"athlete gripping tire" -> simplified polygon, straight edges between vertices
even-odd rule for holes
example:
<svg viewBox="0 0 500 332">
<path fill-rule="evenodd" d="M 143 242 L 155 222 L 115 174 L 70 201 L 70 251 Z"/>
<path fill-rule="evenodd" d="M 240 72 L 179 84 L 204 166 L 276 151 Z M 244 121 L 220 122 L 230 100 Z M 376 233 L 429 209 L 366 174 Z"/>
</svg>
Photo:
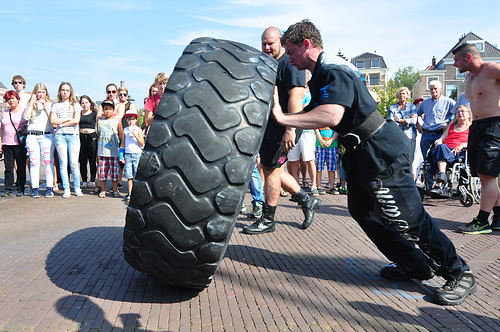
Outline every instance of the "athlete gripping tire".
<svg viewBox="0 0 500 332">
<path fill-rule="evenodd" d="M 208 286 L 225 253 L 255 162 L 269 116 L 277 65 L 275 61 L 260 51 L 239 43 L 208 38 L 198 38 L 186 47 L 169 80 L 148 134 L 127 212 L 123 248 L 126 261 L 133 267 L 155 278 L 171 284 L 189 288 L 202 289 Z"/>
</svg>

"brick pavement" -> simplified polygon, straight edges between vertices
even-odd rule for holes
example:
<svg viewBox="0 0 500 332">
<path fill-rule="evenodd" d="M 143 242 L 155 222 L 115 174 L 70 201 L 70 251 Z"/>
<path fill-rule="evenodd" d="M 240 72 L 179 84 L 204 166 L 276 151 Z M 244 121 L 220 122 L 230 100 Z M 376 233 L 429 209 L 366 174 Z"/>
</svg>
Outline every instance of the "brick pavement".
<svg viewBox="0 0 500 332">
<path fill-rule="evenodd" d="M 102 199 L 88 195 L 62 200 L 60 191 L 53 199 L 24 197 L 0 200 L 0 331 L 268 331 L 500 331 L 500 258 L 500 232 L 478 236 L 467 236 L 454 232 L 456 225 L 468 221 L 477 213 L 478 205 L 468 208 L 462 207 L 457 200 L 426 200 L 426 208 L 455 243 L 459 252 L 471 265 L 479 285 L 478 291 L 461 306 L 443 307 L 429 302 L 432 288 L 442 284 L 443 280 L 437 277 L 427 282 L 392 282 L 381 279 L 377 272 L 387 262 L 349 216 L 346 206 L 346 196 L 321 196 L 324 201 L 316 220 L 308 230 L 301 230 L 302 212 L 286 198 L 280 199 L 276 232 L 257 236 L 244 235 L 241 228 L 252 221 L 242 216 L 238 220 L 227 251 L 210 287 L 198 293 L 165 285 L 134 270 L 124 261 L 121 248 L 126 205 L 120 200 L 111 198 Z M 251 199 L 248 193 L 245 200 L 248 205 Z"/>
</svg>

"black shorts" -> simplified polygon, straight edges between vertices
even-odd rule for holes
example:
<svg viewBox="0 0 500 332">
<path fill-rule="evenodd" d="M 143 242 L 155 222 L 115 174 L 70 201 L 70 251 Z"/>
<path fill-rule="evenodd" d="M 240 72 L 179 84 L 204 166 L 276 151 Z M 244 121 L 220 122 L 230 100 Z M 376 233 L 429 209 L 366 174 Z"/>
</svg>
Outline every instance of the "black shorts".
<svg viewBox="0 0 500 332">
<path fill-rule="evenodd" d="M 272 140 L 264 137 L 259 153 L 260 153 L 261 163 L 263 166 L 271 168 L 279 168 L 286 162 L 287 158 L 287 151 L 281 150 L 281 141 Z"/>
<path fill-rule="evenodd" d="M 493 117 L 479 120 L 474 120 L 469 130 L 468 147 L 468 157 L 472 175 L 477 176 L 480 174 L 496 177 L 500 174 L 500 117 Z"/>
</svg>

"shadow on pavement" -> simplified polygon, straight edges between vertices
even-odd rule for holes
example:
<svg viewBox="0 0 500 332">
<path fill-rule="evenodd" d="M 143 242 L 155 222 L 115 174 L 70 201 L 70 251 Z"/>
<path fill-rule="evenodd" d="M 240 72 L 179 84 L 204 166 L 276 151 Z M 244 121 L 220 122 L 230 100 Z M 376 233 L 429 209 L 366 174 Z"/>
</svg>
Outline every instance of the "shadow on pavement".
<svg viewBox="0 0 500 332">
<path fill-rule="evenodd" d="M 85 331 L 126 331 L 148 332 L 154 330 L 146 330 L 141 327 L 139 321 L 140 315 L 135 313 L 123 314 L 119 315 L 120 322 L 125 328 L 116 327 L 109 321 L 105 318 L 105 314 L 102 308 L 87 297 L 76 295 L 71 295 L 60 298 L 56 303 L 56 309 L 59 314 L 68 319 L 80 323 L 79 331 L 87 330 Z"/>
<path fill-rule="evenodd" d="M 351 301 L 350 304 L 354 309 L 364 312 L 374 318 L 379 317 L 381 318 L 380 322 L 395 322 L 405 324 L 410 323 L 413 329 L 420 330 L 419 328 L 431 331 L 437 329 L 429 321 L 422 319 L 422 316 L 430 315 L 439 322 L 450 322 L 449 330 L 466 331 L 498 331 L 500 326 L 500 320 L 462 310 L 459 305 L 456 310 L 449 310 L 448 307 L 422 307 L 417 309 L 421 311 L 422 315 L 413 315 L 407 312 L 401 311 L 393 307 L 386 306 L 379 303 L 375 304 L 357 301 Z M 386 326 L 391 330 L 398 330 L 393 323 L 391 326 Z"/>
<path fill-rule="evenodd" d="M 147 276 L 129 266 L 123 257 L 122 246 L 123 227 L 91 227 L 74 232 L 60 240 L 52 249 L 47 257 L 45 267 L 47 275 L 55 285 L 72 293 L 116 301 L 158 303 L 175 303 L 187 301 L 198 295 L 198 291 L 171 286 Z"/>
</svg>

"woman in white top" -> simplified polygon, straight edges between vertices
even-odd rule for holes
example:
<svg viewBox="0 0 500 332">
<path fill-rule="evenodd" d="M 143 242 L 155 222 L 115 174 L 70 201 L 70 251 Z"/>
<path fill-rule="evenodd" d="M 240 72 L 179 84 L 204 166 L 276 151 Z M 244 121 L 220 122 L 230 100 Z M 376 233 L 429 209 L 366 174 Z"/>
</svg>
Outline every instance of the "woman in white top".
<svg viewBox="0 0 500 332">
<path fill-rule="evenodd" d="M 33 194 L 33 198 L 39 198 L 39 175 L 41 162 L 43 162 L 45 169 L 45 178 L 47 186 L 45 197 L 53 197 L 54 169 L 53 157 L 54 153 L 54 129 L 49 119 L 51 110 L 51 104 L 48 90 L 44 84 L 38 83 L 34 88 L 29 103 L 24 112 L 23 116 L 25 120 L 28 120 L 28 135 L 26 141 L 26 147 L 29 153 L 30 167 L 30 175 Z"/>
<path fill-rule="evenodd" d="M 78 165 L 79 159 L 80 144 L 79 131 L 79 124 L 82 108 L 75 97 L 71 85 L 67 81 L 60 84 L 58 91 L 58 102 L 51 107 L 50 120 L 54 126 L 57 126 L 55 130 L 55 144 L 59 156 L 61 177 L 64 191 L 63 198 L 67 198 L 71 197 L 69 178 L 67 170 L 68 162 L 68 157 L 73 179 L 73 183 L 76 196 L 83 196 L 80 186 L 80 174 Z"/>
</svg>

